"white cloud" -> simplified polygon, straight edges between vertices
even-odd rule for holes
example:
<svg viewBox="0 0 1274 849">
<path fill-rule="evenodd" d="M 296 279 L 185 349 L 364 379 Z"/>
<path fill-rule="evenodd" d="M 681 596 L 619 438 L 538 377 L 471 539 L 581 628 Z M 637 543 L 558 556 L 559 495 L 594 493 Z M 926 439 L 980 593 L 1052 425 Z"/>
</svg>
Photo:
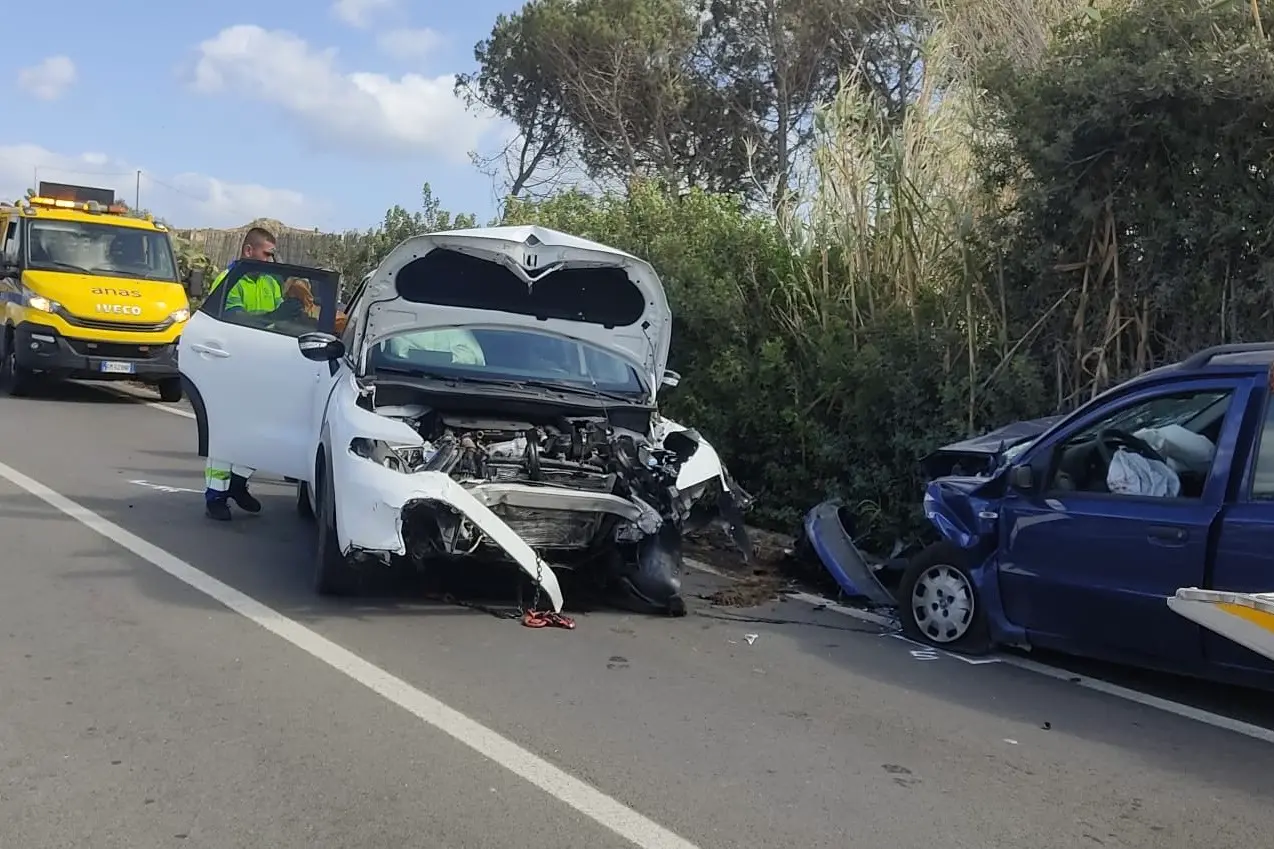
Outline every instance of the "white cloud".
<svg viewBox="0 0 1274 849">
<path fill-rule="evenodd" d="M 383 156 L 439 155 L 457 164 L 468 161 L 467 154 L 493 124 L 490 118 L 471 115 L 453 92 L 454 75 L 431 77 L 410 73 L 396 78 L 365 71 L 345 72 L 338 67 L 336 49 L 313 49 L 304 39 L 285 31 L 268 31 L 254 25 L 236 25 L 199 44 L 192 82 L 195 91 L 206 94 L 230 94 L 277 106 L 311 130 L 316 139 L 345 149 Z"/>
<path fill-rule="evenodd" d="M 369 26 L 373 16 L 379 13 L 391 10 L 397 5 L 397 0 L 336 0 L 332 5 L 332 13 L 339 19 L 351 26 L 362 28 Z"/>
<path fill-rule="evenodd" d="M 64 54 L 47 57 L 37 64 L 20 70 L 18 78 L 19 87 L 36 98 L 52 101 L 57 99 L 76 81 L 77 71 L 75 63 Z"/>
<path fill-rule="evenodd" d="M 399 29 L 386 31 L 378 37 L 377 42 L 380 49 L 392 58 L 402 61 L 418 61 L 426 57 L 443 43 L 443 38 L 437 31 L 427 28 L 418 29 Z"/>
<path fill-rule="evenodd" d="M 97 152 L 70 155 L 51 151 L 38 145 L 27 143 L 0 147 L 0 200 L 12 202 L 26 193 L 36 179 L 114 189 L 120 199 L 133 206 L 137 187 L 137 171 L 141 168 L 140 205 L 177 227 L 226 227 L 239 226 L 259 217 L 274 218 L 291 226 L 305 228 L 320 223 L 315 219 L 329 208 L 294 190 L 267 187 L 255 184 L 230 182 L 199 174 L 153 175 L 142 166 Z"/>
</svg>

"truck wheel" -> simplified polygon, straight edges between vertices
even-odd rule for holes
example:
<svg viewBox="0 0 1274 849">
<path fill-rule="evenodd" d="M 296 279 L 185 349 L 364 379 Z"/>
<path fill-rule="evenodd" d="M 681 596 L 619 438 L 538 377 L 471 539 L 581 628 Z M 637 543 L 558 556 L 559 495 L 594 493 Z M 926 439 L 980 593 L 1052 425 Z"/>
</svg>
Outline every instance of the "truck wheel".
<svg viewBox="0 0 1274 849">
<path fill-rule="evenodd" d="M 907 636 L 938 648 L 969 654 L 984 654 L 992 648 L 985 612 L 970 574 L 970 553 L 948 541 L 942 541 L 929 546 L 912 558 L 903 574 L 898 586 L 899 615 L 903 631 Z"/>
<path fill-rule="evenodd" d="M 173 403 L 181 401 L 183 397 L 183 390 L 180 378 L 171 378 L 160 381 L 157 386 L 161 401 L 167 403 Z"/>
<path fill-rule="evenodd" d="M 12 397 L 24 397 L 29 395 L 34 387 L 36 376 L 32 371 L 19 365 L 16 359 L 16 350 L 13 342 L 12 331 L 5 331 L 0 346 L 0 395 L 6 395 Z"/>
<path fill-rule="evenodd" d="M 315 566 L 315 587 L 317 594 L 325 596 L 345 596 L 355 594 L 358 589 L 358 574 L 340 550 L 336 525 L 337 521 L 332 477 L 329 469 L 324 469 L 323 484 L 317 489 L 318 513 L 318 542 Z"/>
</svg>

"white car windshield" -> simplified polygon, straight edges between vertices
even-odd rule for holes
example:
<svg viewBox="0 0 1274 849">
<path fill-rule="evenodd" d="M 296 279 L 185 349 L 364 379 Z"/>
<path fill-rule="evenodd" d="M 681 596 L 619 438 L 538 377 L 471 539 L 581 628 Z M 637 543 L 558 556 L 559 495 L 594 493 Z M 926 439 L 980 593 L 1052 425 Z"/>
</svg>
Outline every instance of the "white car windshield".
<svg viewBox="0 0 1274 849">
<path fill-rule="evenodd" d="M 371 372 L 387 371 L 453 378 L 473 378 L 516 381 L 523 380 L 546 381 L 638 396 L 646 393 L 635 369 L 624 360 L 596 346 L 537 331 L 518 328 L 487 328 L 446 327 L 396 334 L 378 344 L 370 355 Z"/>
</svg>

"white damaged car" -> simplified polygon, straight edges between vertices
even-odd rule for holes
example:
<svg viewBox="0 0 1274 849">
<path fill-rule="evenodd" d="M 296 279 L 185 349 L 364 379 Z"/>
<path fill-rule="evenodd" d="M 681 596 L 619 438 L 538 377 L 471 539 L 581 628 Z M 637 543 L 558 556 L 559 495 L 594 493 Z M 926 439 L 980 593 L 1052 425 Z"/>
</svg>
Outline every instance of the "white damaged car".
<svg viewBox="0 0 1274 849">
<path fill-rule="evenodd" d="M 647 612 L 683 615 L 681 534 L 718 519 L 729 525 L 745 556 L 750 552 L 741 517 L 752 499 L 731 480 L 715 450 L 695 432 L 658 415 L 655 396 L 680 378 L 666 369 L 673 320 L 662 285 L 649 263 L 619 250 L 541 227 L 521 226 L 449 231 L 414 237 L 397 246 L 351 295 L 341 334 L 336 336 L 338 279 L 331 271 L 272 263 L 238 262 L 190 320 L 180 340 L 179 367 L 198 422 L 199 454 L 297 480 L 299 511 L 317 518 L 316 589 L 328 595 L 355 591 L 360 571 L 389 563 L 425 568 L 443 558 L 485 558 L 511 562 L 527 574 L 558 613 L 564 601 L 554 569 L 596 570 L 626 608 Z M 266 315 L 225 308 L 225 296 L 243 276 L 272 274 L 288 294 L 283 307 Z"/>
</svg>

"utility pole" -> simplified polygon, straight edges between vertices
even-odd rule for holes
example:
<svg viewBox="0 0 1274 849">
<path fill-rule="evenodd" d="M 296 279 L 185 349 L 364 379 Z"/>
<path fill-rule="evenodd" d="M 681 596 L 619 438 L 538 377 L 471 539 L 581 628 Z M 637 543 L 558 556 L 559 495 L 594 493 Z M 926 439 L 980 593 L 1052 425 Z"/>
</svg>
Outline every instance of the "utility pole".
<svg viewBox="0 0 1274 849">
<path fill-rule="evenodd" d="M 136 172 L 135 201 L 134 210 L 140 210 L 140 181 L 142 172 L 139 168 Z"/>
</svg>

